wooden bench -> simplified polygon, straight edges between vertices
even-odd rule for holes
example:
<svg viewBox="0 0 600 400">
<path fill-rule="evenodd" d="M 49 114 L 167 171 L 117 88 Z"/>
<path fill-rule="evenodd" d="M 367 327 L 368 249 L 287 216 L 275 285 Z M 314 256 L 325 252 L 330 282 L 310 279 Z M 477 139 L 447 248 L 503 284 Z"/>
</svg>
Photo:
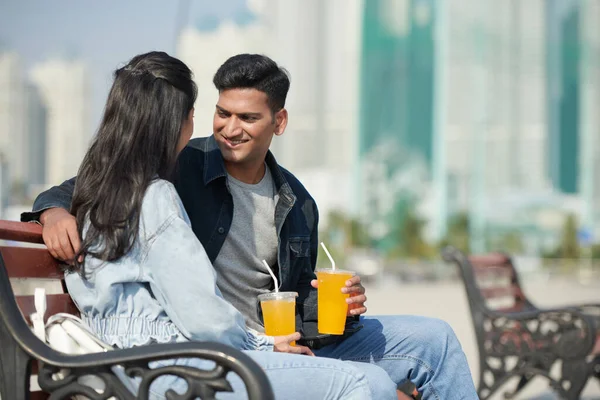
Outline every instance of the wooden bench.
<svg viewBox="0 0 600 400">
<path fill-rule="evenodd" d="M 479 256 L 468 256 L 449 246 L 443 250 L 443 260 L 457 264 L 466 290 L 478 346 L 480 371 L 478 391 L 479 397 L 483 400 L 488 398 L 513 377 L 520 378 L 514 390 L 504 394 L 505 398 L 513 398 L 535 376 L 545 377 L 556 392 L 566 399 L 578 399 L 589 378 L 594 376 L 600 380 L 600 305 L 584 305 L 552 309 L 540 309 L 529 300 L 522 289 L 517 272 L 510 257 L 502 253 L 496 253 Z M 560 376 L 552 375 L 551 370 L 556 366 Z"/>
<path fill-rule="evenodd" d="M 150 383 L 162 375 L 178 375 L 188 382 L 188 390 L 184 398 L 214 399 L 216 392 L 232 391 L 226 376 L 232 370 L 245 383 L 249 399 L 257 400 L 275 399 L 266 374 L 255 362 L 242 352 L 220 343 L 196 342 L 169 344 L 158 344 L 85 355 L 68 355 L 55 351 L 35 336 L 28 325 L 30 316 L 34 311 L 33 296 L 21 295 L 15 297 L 10 278 L 29 281 L 33 278 L 51 280 L 59 283 L 59 293 L 47 296 L 47 317 L 58 312 L 65 312 L 78 315 L 78 311 L 65 289 L 61 267 L 43 246 L 31 247 L 31 244 L 42 244 L 41 225 L 0 220 L 0 240 L 6 241 L 0 248 L 0 396 L 2 400 L 45 399 L 51 394 L 53 399 L 67 399 L 77 394 L 86 395 L 91 398 L 146 399 Z M 152 361 L 176 358 L 198 358 L 215 361 L 214 369 L 205 371 L 181 366 L 170 366 L 152 369 L 147 364 Z M 137 395 L 132 394 L 113 373 L 111 367 L 120 364 L 129 376 L 142 379 Z M 106 389 L 102 397 L 79 383 L 77 378 L 87 375 L 96 375 L 104 381 Z M 30 376 L 37 372 L 39 384 L 43 391 L 30 393 Z M 69 369 L 64 379 L 56 380 L 51 376 L 60 369 Z"/>
</svg>

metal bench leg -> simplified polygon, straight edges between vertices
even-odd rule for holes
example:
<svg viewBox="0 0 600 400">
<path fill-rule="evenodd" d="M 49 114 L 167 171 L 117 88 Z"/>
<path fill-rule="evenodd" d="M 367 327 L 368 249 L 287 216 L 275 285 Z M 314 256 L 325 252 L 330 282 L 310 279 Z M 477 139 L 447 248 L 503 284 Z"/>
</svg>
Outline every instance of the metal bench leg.
<svg viewBox="0 0 600 400">
<path fill-rule="evenodd" d="M 487 369 L 486 365 L 484 363 L 480 363 L 480 375 L 477 389 L 477 393 L 480 400 L 486 400 L 496 391 L 492 391 L 490 386 L 486 383 L 484 377 L 486 370 L 491 373 L 491 370 Z"/>
<path fill-rule="evenodd" d="M 562 371 L 560 384 L 564 392 L 565 397 L 569 400 L 576 400 L 580 398 L 580 395 L 593 371 L 593 365 L 588 364 L 584 361 L 580 360 L 572 361 L 566 361 L 562 360 Z"/>
</svg>

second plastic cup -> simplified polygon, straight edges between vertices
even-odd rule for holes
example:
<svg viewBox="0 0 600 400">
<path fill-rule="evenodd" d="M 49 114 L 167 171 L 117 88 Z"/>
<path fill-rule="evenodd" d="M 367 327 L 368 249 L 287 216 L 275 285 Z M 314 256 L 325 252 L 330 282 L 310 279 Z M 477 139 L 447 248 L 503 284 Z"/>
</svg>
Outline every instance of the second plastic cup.
<svg viewBox="0 0 600 400">
<path fill-rule="evenodd" d="M 326 269 L 316 271 L 318 282 L 318 333 L 324 334 L 342 335 L 344 331 L 348 309 L 348 305 L 345 300 L 350 296 L 341 292 L 341 288 L 345 287 L 345 282 L 353 276 L 355 272 L 339 270 Z"/>
<path fill-rule="evenodd" d="M 296 332 L 295 323 L 295 308 L 297 292 L 278 292 L 258 295 L 258 298 L 261 304 L 265 329 L 265 334 L 269 336 L 277 336 L 288 335 Z M 295 346 L 295 341 L 290 344 Z"/>
</svg>

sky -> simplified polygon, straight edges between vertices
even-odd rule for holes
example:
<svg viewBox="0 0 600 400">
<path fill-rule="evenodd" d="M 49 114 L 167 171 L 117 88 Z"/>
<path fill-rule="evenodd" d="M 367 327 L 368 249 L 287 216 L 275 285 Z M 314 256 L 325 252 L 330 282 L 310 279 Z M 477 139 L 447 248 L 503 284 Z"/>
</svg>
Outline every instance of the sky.
<svg viewBox="0 0 600 400">
<path fill-rule="evenodd" d="M 0 5 L 0 51 L 15 51 L 21 55 L 28 70 L 36 63 L 53 58 L 79 58 L 84 60 L 90 68 L 92 97 L 91 109 L 92 119 L 90 129 L 96 129 L 112 78 L 112 72 L 137 54 L 152 50 L 162 50 L 174 55 L 176 43 L 176 28 L 211 18 L 226 19 L 246 9 L 246 0 L 113 0 L 91 1 L 63 0 L 1 0 Z M 178 23 L 178 7 L 188 10 Z"/>
</svg>

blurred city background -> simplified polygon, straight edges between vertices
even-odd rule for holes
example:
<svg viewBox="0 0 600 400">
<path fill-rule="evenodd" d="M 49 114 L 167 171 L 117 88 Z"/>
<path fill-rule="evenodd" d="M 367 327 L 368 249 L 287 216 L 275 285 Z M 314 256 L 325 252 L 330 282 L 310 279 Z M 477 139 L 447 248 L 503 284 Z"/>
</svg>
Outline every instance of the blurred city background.
<svg viewBox="0 0 600 400">
<path fill-rule="evenodd" d="M 464 344 L 472 369 L 478 366 L 466 300 L 454 267 L 441 263 L 438 250 L 448 243 L 472 254 L 500 249 L 514 254 L 529 295 L 543 305 L 600 301 L 600 12 L 600 0 L 243 0 L 115 1 L 92 2 L 27 0 L 0 3 L 0 208 L 2 219 L 18 220 L 39 192 L 74 175 L 99 122 L 114 70 L 138 53 L 161 49 L 182 59 L 193 69 L 200 90 L 195 115 L 195 136 L 210 136 L 217 93 L 212 84 L 213 72 L 231 55 L 246 52 L 266 53 L 289 71 L 292 83 L 286 106 L 291 117 L 285 135 L 275 138 L 271 148 L 279 162 L 297 176 L 317 200 L 321 215 L 320 234 L 338 262 L 358 271 L 368 282 L 372 303 L 369 313 L 411 313 L 443 317 L 452 324 Z M 542 386 L 533 385 L 527 398 L 546 398 Z M 595 383 L 587 385 L 591 398 L 600 398 L 600 387 Z"/>
</svg>

